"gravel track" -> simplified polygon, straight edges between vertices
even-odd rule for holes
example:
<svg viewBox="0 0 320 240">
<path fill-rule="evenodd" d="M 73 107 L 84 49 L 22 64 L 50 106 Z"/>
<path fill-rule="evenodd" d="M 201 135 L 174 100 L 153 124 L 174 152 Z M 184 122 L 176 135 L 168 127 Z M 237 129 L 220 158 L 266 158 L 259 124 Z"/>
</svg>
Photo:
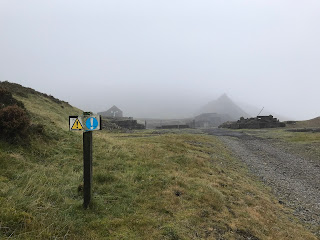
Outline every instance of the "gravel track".
<svg viewBox="0 0 320 240">
<path fill-rule="evenodd" d="M 287 152 L 279 146 L 274 146 L 270 140 L 247 135 L 243 133 L 222 129 L 208 129 L 203 132 L 216 136 L 226 144 L 234 153 L 241 160 L 246 163 L 252 173 L 260 178 L 266 184 L 270 186 L 280 202 L 293 209 L 295 215 L 305 222 L 317 227 L 320 227 L 320 166 L 309 159 L 303 158 L 292 153 Z M 320 233 L 317 233 L 318 237 Z"/>
</svg>

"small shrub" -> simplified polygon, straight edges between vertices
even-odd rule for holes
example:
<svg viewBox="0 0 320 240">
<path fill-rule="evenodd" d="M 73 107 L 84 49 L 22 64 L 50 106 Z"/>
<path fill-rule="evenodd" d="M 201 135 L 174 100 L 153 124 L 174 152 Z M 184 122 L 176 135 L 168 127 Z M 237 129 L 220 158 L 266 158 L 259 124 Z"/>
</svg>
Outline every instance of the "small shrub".
<svg viewBox="0 0 320 240">
<path fill-rule="evenodd" d="M 27 132 L 28 128 L 30 125 L 30 120 L 25 110 L 24 110 L 16 105 L 12 106 L 10 106 L 0 109 L 0 136 L 5 139 L 9 140 L 13 140 L 17 138 L 18 137 L 22 138 L 27 136 Z"/>
<path fill-rule="evenodd" d="M 29 128 L 29 132 L 35 133 L 35 134 L 39 135 L 43 135 L 45 132 L 44 125 L 40 124 L 31 124 Z"/>
<path fill-rule="evenodd" d="M 3 88 L 0 88 L 0 109 L 9 106 L 16 105 L 20 107 L 20 108 L 24 108 L 24 106 L 22 102 L 17 100 L 13 98 L 12 93 L 7 90 Z"/>
</svg>

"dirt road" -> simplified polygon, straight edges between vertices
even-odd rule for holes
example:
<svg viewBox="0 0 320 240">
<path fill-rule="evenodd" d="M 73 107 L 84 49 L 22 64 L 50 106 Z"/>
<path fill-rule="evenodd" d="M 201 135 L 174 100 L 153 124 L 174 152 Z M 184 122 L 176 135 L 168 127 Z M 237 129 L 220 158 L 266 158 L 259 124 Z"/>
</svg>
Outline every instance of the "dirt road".
<svg viewBox="0 0 320 240">
<path fill-rule="evenodd" d="M 234 153 L 241 160 L 246 163 L 252 173 L 260 178 L 263 182 L 271 187 L 278 198 L 280 202 L 293 209 L 295 214 L 303 221 L 311 224 L 316 227 L 320 227 L 320 166 L 309 159 L 307 159 L 286 151 L 280 147 L 273 144 L 270 140 L 248 135 L 244 133 L 223 129 L 208 129 L 203 132 L 216 136 L 226 144 Z"/>
</svg>

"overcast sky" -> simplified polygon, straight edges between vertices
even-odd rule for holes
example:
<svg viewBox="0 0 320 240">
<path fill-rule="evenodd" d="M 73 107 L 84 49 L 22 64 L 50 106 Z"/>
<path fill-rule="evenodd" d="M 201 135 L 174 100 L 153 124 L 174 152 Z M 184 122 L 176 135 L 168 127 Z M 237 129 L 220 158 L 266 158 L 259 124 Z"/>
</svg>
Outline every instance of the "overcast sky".
<svg viewBox="0 0 320 240">
<path fill-rule="evenodd" d="M 116 104 L 127 116 L 142 117 L 175 117 L 187 115 L 225 92 L 234 100 L 243 102 L 297 119 L 309 119 L 320 115 L 320 0 L 158 0 L 95 0 L 91 1 L 71 0 L 0 0 L 0 81 L 6 80 L 18 83 L 52 95 L 86 111 L 103 111 Z"/>
</svg>

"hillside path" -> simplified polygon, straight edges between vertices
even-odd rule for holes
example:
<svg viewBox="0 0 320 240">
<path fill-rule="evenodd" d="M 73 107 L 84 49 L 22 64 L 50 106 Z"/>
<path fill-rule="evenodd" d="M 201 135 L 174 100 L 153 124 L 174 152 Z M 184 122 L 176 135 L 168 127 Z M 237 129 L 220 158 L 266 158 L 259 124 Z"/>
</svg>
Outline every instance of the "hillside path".
<svg viewBox="0 0 320 240">
<path fill-rule="evenodd" d="M 253 174 L 257 176 L 266 184 L 270 186 L 280 202 L 293 209 L 295 215 L 299 217 L 301 220 L 314 226 L 320 226 L 320 166 L 309 159 L 304 158 L 285 151 L 278 146 L 274 146 L 270 140 L 260 138 L 242 133 L 224 129 L 206 129 L 204 132 L 218 137 L 226 146 L 230 148 L 237 157 L 245 163 Z"/>
</svg>

